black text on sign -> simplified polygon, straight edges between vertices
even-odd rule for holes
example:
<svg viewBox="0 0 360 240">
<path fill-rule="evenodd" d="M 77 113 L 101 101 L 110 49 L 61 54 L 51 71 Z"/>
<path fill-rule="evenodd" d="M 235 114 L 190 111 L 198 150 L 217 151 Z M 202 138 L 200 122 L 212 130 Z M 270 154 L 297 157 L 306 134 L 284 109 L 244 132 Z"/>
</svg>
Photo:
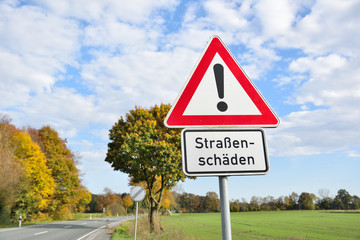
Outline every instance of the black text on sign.
<svg viewBox="0 0 360 240">
<path fill-rule="evenodd" d="M 253 129 L 249 130 L 237 129 L 186 129 L 182 131 L 182 146 L 183 168 L 184 173 L 189 176 L 215 176 L 223 175 L 227 176 L 232 175 L 249 175 L 266 174 L 269 170 L 269 166 L 267 154 L 267 149 L 265 141 L 265 132 L 261 129 Z"/>
</svg>

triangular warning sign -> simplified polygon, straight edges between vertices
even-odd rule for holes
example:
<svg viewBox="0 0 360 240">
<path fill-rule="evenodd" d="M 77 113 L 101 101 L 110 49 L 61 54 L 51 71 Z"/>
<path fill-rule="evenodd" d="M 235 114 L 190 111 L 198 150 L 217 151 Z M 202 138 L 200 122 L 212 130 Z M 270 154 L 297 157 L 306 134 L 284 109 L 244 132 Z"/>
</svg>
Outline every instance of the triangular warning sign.
<svg viewBox="0 0 360 240">
<path fill-rule="evenodd" d="M 213 36 L 210 40 L 201 58 L 180 94 L 165 119 L 165 126 L 170 127 L 220 126 L 277 127 L 279 123 L 279 119 L 254 85 L 246 75 L 230 52 L 222 42 L 219 37 Z"/>
</svg>

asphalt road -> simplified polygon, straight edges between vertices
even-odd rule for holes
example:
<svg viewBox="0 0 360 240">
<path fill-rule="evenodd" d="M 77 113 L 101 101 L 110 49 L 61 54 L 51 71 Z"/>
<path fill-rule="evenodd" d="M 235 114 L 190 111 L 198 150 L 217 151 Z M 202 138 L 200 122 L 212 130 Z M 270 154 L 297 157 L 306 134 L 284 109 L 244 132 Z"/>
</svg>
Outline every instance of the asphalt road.
<svg viewBox="0 0 360 240">
<path fill-rule="evenodd" d="M 73 221 L 60 222 L 45 224 L 41 224 L 12 228 L 4 228 L 0 229 L 0 240 L 101 240 L 110 239 L 109 229 L 113 228 L 130 219 L 134 219 L 134 216 L 129 217 L 123 216 L 121 217 L 117 217 L 93 219 Z"/>
</svg>

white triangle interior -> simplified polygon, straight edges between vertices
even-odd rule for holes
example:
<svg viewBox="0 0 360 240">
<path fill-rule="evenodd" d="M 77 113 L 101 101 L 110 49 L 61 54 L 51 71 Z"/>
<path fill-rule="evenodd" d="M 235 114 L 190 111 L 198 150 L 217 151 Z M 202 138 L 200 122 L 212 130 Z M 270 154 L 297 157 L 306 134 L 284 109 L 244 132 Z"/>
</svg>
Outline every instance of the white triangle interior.
<svg viewBox="0 0 360 240">
<path fill-rule="evenodd" d="M 204 76 L 185 110 L 183 115 L 261 115 L 261 113 L 227 66 L 221 57 L 216 53 Z M 218 95 L 213 67 L 217 63 L 221 64 L 224 69 L 224 98 L 220 99 Z M 222 112 L 217 109 L 217 105 L 219 101 L 225 101 L 228 107 L 226 111 Z"/>
</svg>

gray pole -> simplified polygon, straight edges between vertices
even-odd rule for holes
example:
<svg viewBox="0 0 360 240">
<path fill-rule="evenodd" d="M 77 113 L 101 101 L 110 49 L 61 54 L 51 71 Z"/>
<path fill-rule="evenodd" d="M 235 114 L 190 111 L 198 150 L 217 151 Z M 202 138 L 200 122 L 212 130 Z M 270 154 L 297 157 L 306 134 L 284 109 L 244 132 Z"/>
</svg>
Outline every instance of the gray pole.
<svg viewBox="0 0 360 240">
<path fill-rule="evenodd" d="M 221 214 L 222 230 L 222 239 L 225 240 L 231 240 L 232 238 L 231 233 L 230 212 L 229 202 L 228 191 L 227 176 L 219 176 L 220 199 Z"/>
<path fill-rule="evenodd" d="M 134 240 L 136 240 L 136 236 L 137 226 L 138 210 L 138 201 L 136 201 L 136 209 L 135 224 L 135 229 L 134 236 Z"/>
</svg>

